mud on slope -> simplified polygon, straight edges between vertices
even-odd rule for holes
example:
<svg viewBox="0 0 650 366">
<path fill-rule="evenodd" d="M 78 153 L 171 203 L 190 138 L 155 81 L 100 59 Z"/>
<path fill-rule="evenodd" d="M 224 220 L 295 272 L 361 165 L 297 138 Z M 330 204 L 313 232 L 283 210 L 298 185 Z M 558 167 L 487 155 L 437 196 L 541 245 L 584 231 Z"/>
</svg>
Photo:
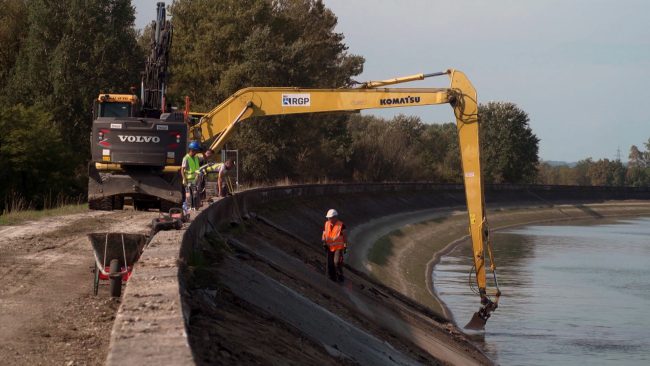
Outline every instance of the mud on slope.
<svg viewBox="0 0 650 366">
<path fill-rule="evenodd" d="M 105 360 L 111 328 L 120 299 L 110 299 L 107 286 L 100 286 L 99 296 L 92 296 L 92 276 L 91 269 L 94 261 L 91 247 L 86 237 L 89 232 L 108 231 L 148 233 L 147 225 L 157 213 L 121 211 L 117 212 L 92 212 L 51 218 L 0 229 L 0 356 L 3 364 L 32 365 L 53 364 L 88 365 L 102 364 Z"/>
</svg>

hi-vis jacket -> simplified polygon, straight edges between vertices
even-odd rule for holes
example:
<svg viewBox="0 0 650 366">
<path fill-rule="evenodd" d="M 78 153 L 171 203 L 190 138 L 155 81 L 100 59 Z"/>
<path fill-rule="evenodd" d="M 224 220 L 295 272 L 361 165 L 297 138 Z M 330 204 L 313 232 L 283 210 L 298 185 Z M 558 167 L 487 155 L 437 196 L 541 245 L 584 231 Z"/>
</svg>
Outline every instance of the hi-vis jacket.
<svg viewBox="0 0 650 366">
<path fill-rule="evenodd" d="M 186 158 L 187 164 L 187 165 L 184 171 L 185 177 L 185 179 L 189 182 L 194 182 L 196 178 L 196 176 L 200 166 L 200 162 L 199 157 L 195 155 L 194 157 L 193 157 L 188 154 L 184 157 L 184 161 Z"/>
<path fill-rule="evenodd" d="M 198 169 L 201 174 L 216 173 L 220 173 L 223 169 L 225 173 L 229 172 L 227 168 L 225 168 L 225 164 L 221 162 L 217 163 L 218 162 L 210 162 L 206 164 L 205 164 Z"/>
<path fill-rule="evenodd" d="M 326 243 L 329 247 L 329 250 L 333 252 L 337 250 L 345 248 L 345 238 L 343 233 L 342 233 L 344 225 L 343 222 L 339 220 L 333 225 L 328 219 L 325 223 L 324 230 L 322 236 L 322 241 Z"/>
</svg>

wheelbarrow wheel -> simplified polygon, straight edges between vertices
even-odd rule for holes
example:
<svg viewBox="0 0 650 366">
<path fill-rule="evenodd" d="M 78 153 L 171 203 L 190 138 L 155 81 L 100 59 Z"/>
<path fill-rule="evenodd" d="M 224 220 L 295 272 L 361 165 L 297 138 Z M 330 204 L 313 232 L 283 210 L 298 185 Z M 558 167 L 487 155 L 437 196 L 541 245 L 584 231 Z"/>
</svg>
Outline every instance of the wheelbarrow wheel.
<svg viewBox="0 0 650 366">
<path fill-rule="evenodd" d="M 110 262 L 110 293 L 112 297 L 121 297 L 122 280 L 122 276 L 116 274 L 120 273 L 119 259 L 112 259 Z"/>
<path fill-rule="evenodd" d="M 95 263 L 94 272 L 93 293 L 96 296 L 98 294 L 99 282 L 99 277 L 100 269 L 96 267 L 98 266 Z"/>
</svg>

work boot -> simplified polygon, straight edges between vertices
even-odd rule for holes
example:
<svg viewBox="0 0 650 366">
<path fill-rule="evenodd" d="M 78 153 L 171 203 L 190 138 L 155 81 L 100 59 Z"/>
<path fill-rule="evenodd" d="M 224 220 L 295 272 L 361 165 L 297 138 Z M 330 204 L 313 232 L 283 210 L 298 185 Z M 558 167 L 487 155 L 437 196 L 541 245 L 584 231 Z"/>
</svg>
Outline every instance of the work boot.
<svg viewBox="0 0 650 366">
<path fill-rule="evenodd" d="M 336 281 L 342 283 L 344 280 L 344 278 L 342 269 L 338 268 L 336 271 Z"/>
</svg>

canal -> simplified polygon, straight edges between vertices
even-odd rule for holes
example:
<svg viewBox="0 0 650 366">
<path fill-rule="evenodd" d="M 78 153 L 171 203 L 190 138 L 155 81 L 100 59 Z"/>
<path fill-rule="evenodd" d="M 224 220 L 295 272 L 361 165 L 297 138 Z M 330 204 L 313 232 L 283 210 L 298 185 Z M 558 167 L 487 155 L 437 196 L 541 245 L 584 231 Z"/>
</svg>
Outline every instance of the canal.
<svg viewBox="0 0 650 366">
<path fill-rule="evenodd" d="M 472 335 L 493 360 L 502 365 L 650 365 L 650 217 L 634 219 L 575 221 L 568 224 L 534 225 L 492 233 L 502 295 L 499 308 L 488 321 L 485 332 Z M 479 300 L 468 288 L 468 274 L 471 255 L 470 245 L 467 241 L 442 257 L 433 272 L 433 282 L 437 294 L 450 310 L 457 324 L 462 327 L 478 308 Z"/>
</svg>

